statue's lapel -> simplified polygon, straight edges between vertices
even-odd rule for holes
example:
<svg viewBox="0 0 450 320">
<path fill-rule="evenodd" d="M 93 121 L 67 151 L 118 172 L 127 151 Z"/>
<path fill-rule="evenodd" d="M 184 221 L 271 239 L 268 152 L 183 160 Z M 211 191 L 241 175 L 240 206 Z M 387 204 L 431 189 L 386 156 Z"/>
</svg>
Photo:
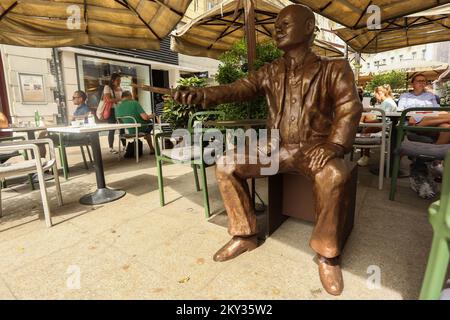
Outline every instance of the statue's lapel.
<svg viewBox="0 0 450 320">
<path fill-rule="evenodd" d="M 320 57 L 315 54 L 311 52 L 305 57 L 303 76 L 302 91 L 303 101 L 305 101 L 305 98 L 308 93 L 313 82 L 320 70 L 321 65 L 320 61 Z"/>
<path fill-rule="evenodd" d="M 282 115 L 284 110 L 285 87 L 286 77 L 286 66 L 285 61 L 284 59 L 280 59 L 277 70 L 274 84 L 275 86 L 277 102 L 277 108 L 278 106 L 276 117 L 274 123 L 274 129 L 278 129 L 280 124 Z"/>
</svg>

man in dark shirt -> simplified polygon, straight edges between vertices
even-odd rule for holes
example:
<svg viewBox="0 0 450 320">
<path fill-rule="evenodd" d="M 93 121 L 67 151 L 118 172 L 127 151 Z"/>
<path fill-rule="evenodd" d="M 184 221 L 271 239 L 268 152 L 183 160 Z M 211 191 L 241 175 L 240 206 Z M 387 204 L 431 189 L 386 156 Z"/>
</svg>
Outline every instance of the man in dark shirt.
<svg viewBox="0 0 450 320">
<path fill-rule="evenodd" d="M 152 114 L 148 115 L 138 101 L 134 100 L 131 91 L 124 91 L 122 94 L 122 101 L 116 108 L 116 118 L 130 116 L 134 118 L 136 122 L 142 125 L 139 129 L 139 132 L 145 133 L 144 139 L 145 138 L 150 148 L 150 154 L 154 154 L 154 148 L 152 142 L 152 137 L 151 133 L 153 127 L 151 119 L 155 118 Z M 124 123 L 130 123 L 134 122 L 130 119 L 124 118 L 121 121 Z M 135 134 L 135 128 L 127 129 L 130 134 Z"/>
</svg>

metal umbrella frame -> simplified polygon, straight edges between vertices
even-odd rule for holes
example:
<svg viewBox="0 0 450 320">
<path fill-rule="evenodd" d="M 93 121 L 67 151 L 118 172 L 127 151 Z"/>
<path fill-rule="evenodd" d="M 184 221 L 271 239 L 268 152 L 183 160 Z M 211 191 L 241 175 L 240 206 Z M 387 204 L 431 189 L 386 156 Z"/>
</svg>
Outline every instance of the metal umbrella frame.
<svg viewBox="0 0 450 320">
<path fill-rule="evenodd" d="M 206 57 L 217 59 L 222 54 L 232 48 L 233 44 L 245 37 L 248 38 L 247 21 L 250 22 L 247 17 L 246 8 L 246 2 L 254 6 L 253 15 L 255 43 L 259 42 L 271 41 L 275 32 L 274 24 L 279 12 L 283 7 L 266 0 L 230 0 L 210 10 L 181 28 L 172 32 L 171 45 L 172 50 L 183 54 Z M 320 55 L 335 57 L 343 57 L 344 53 L 330 43 L 319 40 L 315 40 L 313 50 Z M 251 43 L 248 48 L 251 52 Z M 251 60 L 249 56 L 249 65 Z"/>
<path fill-rule="evenodd" d="M 448 14 L 440 14 L 442 15 L 424 16 L 409 16 L 388 21 L 382 24 L 380 29 L 373 30 L 365 28 L 354 30 L 347 28 L 338 29 L 334 32 L 352 48 L 359 53 L 377 53 L 411 46 L 450 40 L 450 19 Z"/>
<path fill-rule="evenodd" d="M 291 2 L 305 5 L 311 8 L 315 12 L 328 18 L 350 29 L 357 29 L 367 27 L 367 22 L 372 20 L 378 9 L 380 14 L 380 23 L 395 19 L 426 10 L 439 6 L 450 3 L 450 0 L 356 0 L 291 0 Z"/>
</svg>

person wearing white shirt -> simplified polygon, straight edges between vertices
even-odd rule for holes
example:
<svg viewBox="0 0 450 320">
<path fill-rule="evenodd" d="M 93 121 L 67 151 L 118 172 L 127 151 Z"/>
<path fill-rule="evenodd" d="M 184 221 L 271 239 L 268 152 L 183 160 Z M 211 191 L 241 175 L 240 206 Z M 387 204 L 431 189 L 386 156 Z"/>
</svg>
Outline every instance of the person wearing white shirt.
<svg viewBox="0 0 450 320">
<path fill-rule="evenodd" d="M 427 79 L 423 74 L 418 74 L 412 78 L 413 92 L 407 93 L 401 95 L 398 107 L 398 111 L 402 111 L 409 108 L 419 107 L 423 108 L 430 107 L 439 107 L 439 105 L 434 94 L 425 90 L 426 89 Z M 415 114 L 409 117 L 409 124 L 416 126 L 427 126 L 449 128 L 450 126 L 450 114 L 447 112 L 434 111 L 431 115 L 424 116 L 426 115 Z M 440 132 L 435 143 L 438 144 L 450 144 L 450 132 Z"/>
</svg>

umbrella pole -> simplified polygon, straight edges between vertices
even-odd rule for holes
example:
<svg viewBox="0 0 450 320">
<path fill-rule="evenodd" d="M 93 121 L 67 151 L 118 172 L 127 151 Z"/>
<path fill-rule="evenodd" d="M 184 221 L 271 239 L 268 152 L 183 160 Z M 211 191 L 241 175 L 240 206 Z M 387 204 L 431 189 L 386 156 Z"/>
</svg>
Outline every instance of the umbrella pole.
<svg viewBox="0 0 450 320">
<path fill-rule="evenodd" d="M 248 68 L 249 72 L 253 71 L 256 58 L 256 39 L 255 16 L 254 5 L 253 0 L 244 0 L 245 24 L 246 40 L 247 44 L 247 48 Z M 249 104 L 247 110 L 247 117 L 251 119 L 251 112 Z"/>
<path fill-rule="evenodd" d="M 245 23 L 246 39 L 247 45 L 248 65 L 249 71 L 254 71 L 254 65 L 256 58 L 256 40 L 255 15 L 255 11 L 254 4 L 253 0 L 244 0 L 245 14 Z"/>
</svg>

